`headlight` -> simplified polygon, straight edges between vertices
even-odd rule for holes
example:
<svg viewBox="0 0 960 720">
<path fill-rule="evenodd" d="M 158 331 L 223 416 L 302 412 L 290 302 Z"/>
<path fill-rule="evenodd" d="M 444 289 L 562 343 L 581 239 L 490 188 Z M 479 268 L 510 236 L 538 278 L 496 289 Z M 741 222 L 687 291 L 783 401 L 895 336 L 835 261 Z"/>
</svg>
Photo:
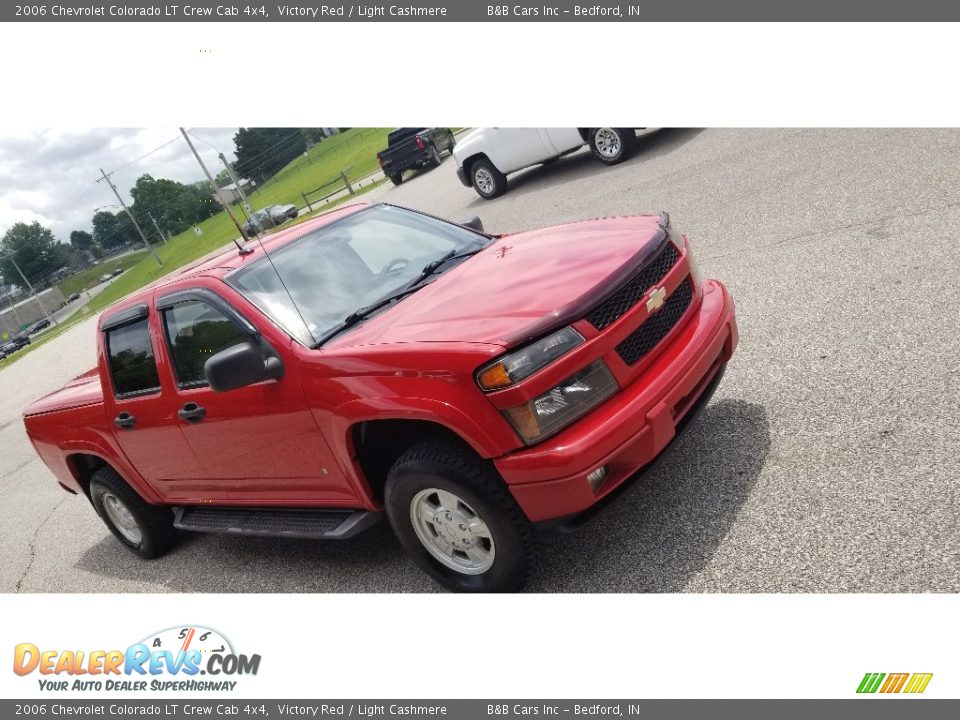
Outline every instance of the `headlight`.
<svg viewBox="0 0 960 720">
<path fill-rule="evenodd" d="M 519 434 L 526 444 L 530 445 L 558 432 L 617 392 L 618 385 L 602 359 L 597 361 L 547 392 L 525 404 L 504 410 L 504 414 Z"/>
<path fill-rule="evenodd" d="M 528 377 L 584 342 L 584 338 L 572 328 L 567 327 L 520 350 L 507 355 L 496 362 L 482 369 L 477 375 L 478 384 L 485 390 L 494 390 L 510 386 Z"/>
<path fill-rule="evenodd" d="M 699 266 L 696 262 L 689 241 L 686 241 L 686 249 L 688 265 L 692 281 L 694 287 L 700 287 L 701 277 Z"/>
<path fill-rule="evenodd" d="M 690 274 L 694 287 L 699 287 L 701 278 L 699 267 L 696 263 L 689 240 L 685 235 L 671 223 L 668 229 L 670 239 L 679 250 L 686 253 Z"/>
</svg>

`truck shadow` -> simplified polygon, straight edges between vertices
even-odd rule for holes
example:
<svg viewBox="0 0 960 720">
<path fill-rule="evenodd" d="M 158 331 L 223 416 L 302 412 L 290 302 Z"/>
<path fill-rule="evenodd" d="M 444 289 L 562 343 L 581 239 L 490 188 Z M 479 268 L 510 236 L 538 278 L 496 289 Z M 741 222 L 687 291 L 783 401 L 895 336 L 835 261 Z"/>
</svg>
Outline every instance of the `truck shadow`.
<svg viewBox="0 0 960 720">
<path fill-rule="evenodd" d="M 637 487 L 602 514 L 594 524 L 543 547 L 540 570 L 530 587 L 531 591 L 602 592 L 681 592 L 706 567 L 733 525 L 753 489 L 770 449 L 769 424 L 763 406 L 736 400 L 723 400 L 708 405 L 671 449 L 660 466 L 639 481 Z"/>
<path fill-rule="evenodd" d="M 587 147 L 545 165 L 537 165 L 508 176 L 508 189 L 505 195 L 491 201 L 475 196 L 469 207 L 476 208 L 491 207 L 490 203 L 495 203 L 502 199 L 517 198 L 528 192 L 540 190 L 558 183 L 569 183 L 595 176 L 601 181 L 604 174 L 614 173 L 619 169 L 667 155 L 693 139 L 702 132 L 703 128 L 665 128 L 656 132 L 637 138 L 637 150 L 631 158 L 616 166 L 606 166 L 599 162 Z"/>
<path fill-rule="evenodd" d="M 730 529 L 755 484 L 770 447 L 768 420 L 762 406 L 739 401 L 724 400 L 708 405 L 670 451 L 661 466 L 592 524 L 577 534 L 543 546 L 541 567 L 528 589 L 535 592 L 680 592 L 707 564 Z M 355 539 L 333 542 L 184 534 L 178 547 L 164 557 L 145 562 L 128 553 L 108 534 L 83 554 L 76 567 L 110 579 L 112 588 L 119 581 L 144 584 L 144 590 L 155 591 L 159 585 L 173 592 L 433 592 L 441 590 L 407 559 L 385 521 Z"/>
</svg>

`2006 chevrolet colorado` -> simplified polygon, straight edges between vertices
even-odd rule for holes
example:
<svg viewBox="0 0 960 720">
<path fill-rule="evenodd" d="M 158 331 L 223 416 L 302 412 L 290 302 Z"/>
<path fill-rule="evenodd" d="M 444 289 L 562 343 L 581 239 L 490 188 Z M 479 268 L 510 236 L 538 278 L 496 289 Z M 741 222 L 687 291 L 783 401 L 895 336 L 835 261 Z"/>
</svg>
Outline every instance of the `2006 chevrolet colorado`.
<svg viewBox="0 0 960 720">
<path fill-rule="evenodd" d="M 498 236 L 390 205 L 349 206 L 193 266 L 125 299 L 102 314 L 98 332 L 99 366 L 25 409 L 25 428 L 36 450 L 66 491 L 85 495 L 120 543 L 147 559 L 169 550 L 178 529 L 340 539 L 356 534 L 386 514 L 402 545 L 422 569 L 451 589 L 516 590 L 534 568 L 538 528 L 575 525 L 609 501 L 659 455 L 713 391 L 738 341 L 733 301 L 721 283 L 698 277 L 686 237 L 673 230 L 666 215 L 599 219 Z"/>
</svg>

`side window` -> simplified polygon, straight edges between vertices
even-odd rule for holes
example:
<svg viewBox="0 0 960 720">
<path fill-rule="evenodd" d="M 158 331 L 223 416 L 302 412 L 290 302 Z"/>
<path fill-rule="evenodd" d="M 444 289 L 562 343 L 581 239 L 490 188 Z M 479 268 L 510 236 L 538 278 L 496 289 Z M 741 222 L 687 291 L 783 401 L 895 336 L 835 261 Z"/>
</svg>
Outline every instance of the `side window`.
<svg viewBox="0 0 960 720">
<path fill-rule="evenodd" d="M 190 300 L 173 306 L 163 312 L 166 335 L 178 384 L 182 387 L 205 385 L 204 365 L 208 358 L 226 348 L 248 341 L 250 337 L 221 312 L 205 302 L 197 300 Z"/>
<path fill-rule="evenodd" d="M 106 338 L 110 371 L 116 395 L 120 396 L 153 392 L 159 391 L 160 386 L 152 343 L 150 338 L 148 320 L 144 318 L 135 322 L 108 331 Z"/>
</svg>

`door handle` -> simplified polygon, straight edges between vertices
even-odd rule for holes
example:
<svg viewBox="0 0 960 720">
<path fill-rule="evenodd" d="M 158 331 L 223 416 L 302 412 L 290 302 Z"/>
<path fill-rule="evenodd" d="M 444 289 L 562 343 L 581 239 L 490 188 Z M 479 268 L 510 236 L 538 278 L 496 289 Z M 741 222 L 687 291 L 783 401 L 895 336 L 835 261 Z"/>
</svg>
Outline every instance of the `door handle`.
<svg viewBox="0 0 960 720">
<path fill-rule="evenodd" d="M 126 429 L 131 429 L 135 427 L 136 421 L 135 417 L 126 412 L 121 412 L 114 420 L 116 427 Z"/>
<path fill-rule="evenodd" d="M 194 402 L 187 402 L 178 413 L 179 417 L 187 422 L 194 423 L 201 421 L 205 417 L 206 409 Z"/>
</svg>

